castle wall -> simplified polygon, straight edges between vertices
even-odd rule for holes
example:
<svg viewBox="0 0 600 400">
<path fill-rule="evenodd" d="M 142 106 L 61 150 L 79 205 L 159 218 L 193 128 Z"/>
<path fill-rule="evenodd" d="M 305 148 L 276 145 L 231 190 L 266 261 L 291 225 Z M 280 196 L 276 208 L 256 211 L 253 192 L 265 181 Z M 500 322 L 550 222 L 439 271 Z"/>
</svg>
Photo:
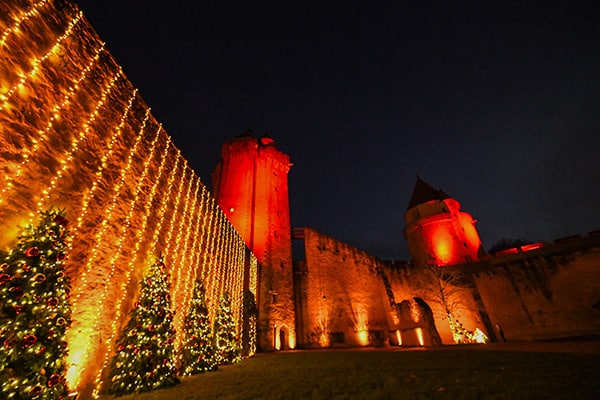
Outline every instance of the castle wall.
<svg viewBox="0 0 600 400">
<path fill-rule="evenodd" d="M 210 313 L 214 317 L 220 296 L 225 291 L 230 292 L 236 321 L 241 320 L 244 267 L 247 263 L 244 242 L 229 223 L 204 185 L 188 164 L 88 22 L 75 5 L 66 1 L 29 2 L 5 1 L 0 4 L 0 196 L 0 245 L 4 251 L 14 245 L 20 226 L 37 222 L 37 213 L 53 206 L 66 209 L 71 239 L 66 267 L 71 280 L 72 325 L 65 340 L 69 343 L 68 385 L 84 395 L 93 389 L 101 389 L 116 339 L 138 295 L 140 281 L 146 267 L 162 254 L 171 278 L 171 295 L 175 309 L 175 329 L 180 333 L 195 278 L 204 279 Z"/>
<path fill-rule="evenodd" d="M 434 322 L 443 344 L 454 344 L 458 341 L 463 341 L 467 339 L 456 334 L 451 328 L 450 319 L 452 318 L 455 326 L 461 326 L 464 330 L 472 332 L 478 329 L 489 336 L 490 326 L 485 320 L 485 310 L 475 297 L 474 287 L 469 275 L 465 274 L 453 267 L 421 266 L 404 262 L 398 262 L 393 264 L 389 264 L 384 270 L 390 284 L 390 288 L 396 303 L 411 301 L 416 297 L 424 300 L 432 310 Z M 402 327 L 405 321 L 400 321 Z"/>
<path fill-rule="evenodd" d="M 558 242 L 526 253 L 493 257 L 486 265 L 465 266 L 465 270 L 471 271 L 477 290 L 492 322 L 501 325 L 507 340 L 535 340 L 600 334 L 600 236 L 591 236 L 587 238 L 579 238 L 566 242 Z"/>
<path fill-rule="evenodd" d="M 377 259 L 364 252 L 309 228 L 305 228 L 304 235 L 306 260 L 296 270 L 297 297 L 299 301 L 298 312 L 299 335 L 298 344 L 305 347 L 324 347 L 380 345 L 387 341 L 390 329 L 397 323 L 387 295 L 385 286 L 378 272 L 379 263 Z"/>
<path fill-rule="evenodd" d="M 500 325 L 507 340 L 539 340 L 594 335 L 600 335 L 600 235 L 595 234 L 547 244 L 540 248 L 515 254 L 493 256 L 482 262 L 440 267 L 426 267 L 406 262 L 391 263 L 379 260 L 357 249 L 310 229 L 304 229 L 306 260 L 297 264 L 295 272 L 299 339 L 305 347 L 342 346 L 359 346 L 365 344 L 358 339 L 358 310 L 367 310 L 367 330 L 381 329 L 385 324 L 391 344 L 414 345 L 419 342 L 427 344 L 427 338 L 418 339 L 414 328 L 420 326 L 419 317 L 413 318 L 411 312 L 394 313 L 390 305 L 409 304 L 416 298 L 422 299 L 432 310 L 435 326 L 444 344 L 468 342 L 479 329 L 491 341 L 502 341 L 495 324 Z M 336 343 L 330 341 L 342 337 L 344 342 Z"/>
</svg>

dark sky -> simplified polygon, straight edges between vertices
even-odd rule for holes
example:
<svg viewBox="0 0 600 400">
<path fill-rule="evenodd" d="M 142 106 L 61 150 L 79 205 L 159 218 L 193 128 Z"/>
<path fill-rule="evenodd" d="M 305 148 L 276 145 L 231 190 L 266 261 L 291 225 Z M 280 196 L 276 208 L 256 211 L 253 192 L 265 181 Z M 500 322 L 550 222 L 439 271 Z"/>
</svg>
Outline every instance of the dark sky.
<svg viewBox="0 0 600 400">
<path fill-rule="evenodd" d="M 548 240 L 600 229 L 600 7 L 598 1 L 504 1 L 492 2 L 366 1 L 310 2 L 79 0 L 78 4 L 186 158 L 208 186 L 223 142 L 251 128 L 256 135 L 269 134 L 294 163 L 289 176 L 292 226 L 309 226 L 383 258 L 407 259 L 409 255 L 403 238 L 404 216 L 417 175 L 460 201 L 463 209 L 474 216 L 486 250 L 503 237 Z"/>
</svg>

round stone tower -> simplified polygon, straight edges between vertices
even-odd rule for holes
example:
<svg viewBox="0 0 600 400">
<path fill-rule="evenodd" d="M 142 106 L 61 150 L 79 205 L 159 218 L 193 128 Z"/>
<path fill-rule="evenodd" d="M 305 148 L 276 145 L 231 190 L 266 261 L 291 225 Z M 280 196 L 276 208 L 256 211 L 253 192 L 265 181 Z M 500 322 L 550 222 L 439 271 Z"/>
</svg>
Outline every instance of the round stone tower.
<svg viewBox="0 0 600 400">
<path fill-rule="evenodd" d="M 296 348 L 291 236 L 288 187 L 288 173 L 292 165 L 289 156 L 277 149 L 275 141 L 266 135 L 256 139 L 249 131 L 225 143 L 222 147 L 222 159 L 218 164 L 213 175 L 213 193 L 219 205 L 245 242 L 247 246 L 256 256 L 259 264 L 258 273 L 258 291 L 256 300 L 259 310 L 259 317 L 257 329 L 259 349 L 264 350 L 274 350 Z"/>
<path fill-rule="evenodd" d="M 475 226 L 476 220 L 469 214 L 460 210 L 460 203 L 446 194 L 440 189 L 436 189 L 418 177 L 409 205 L 404 217 L 406 225 L 404 229 L 404 235 L 413 261 L 419 265 L 433 264 L 440 266 L 452 265 L 479 261 L 484 253 L 480 238 Z"/>
</svg>

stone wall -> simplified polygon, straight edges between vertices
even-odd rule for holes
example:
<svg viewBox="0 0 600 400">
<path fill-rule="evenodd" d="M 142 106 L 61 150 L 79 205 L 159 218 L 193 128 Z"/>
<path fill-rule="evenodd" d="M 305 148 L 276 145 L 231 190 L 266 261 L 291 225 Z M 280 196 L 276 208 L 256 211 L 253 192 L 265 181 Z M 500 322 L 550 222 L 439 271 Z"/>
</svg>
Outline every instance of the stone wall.
<svg viewBox="0 0 600 400">
<path fill-rule="evenodd" d="M 114 342 L 138 294 L 138 283 L 146 267 L 161 254 L 171 276 L 172 296 L 176 308 L 175 325 L 179 333 L 195 278 L 204 278 L 209 306 L 213 318 L 221 293 L 230 291 L 236 320 L 241 319 L 244 268 L 246 255 L 244 243 L 227 220 L 198 176 L 194 173 L 134 87 L 75 4 L 67 1 L 11 1 L 0 2 L 0 213 L 0 246 L 6 250 L 15 243 L 20 226 L 36 222 L 38 213 L 53 206 L 66 209 L 72 241 L 68 254 L 67 270 L 72 282 L 73 323 L 66 338 L 69 343 L 69 387 L 83 391 L 101 387 Z"/>
<path fill-rule="evenodd" d="M 377 345 L 372 332 L 384 331 L 384 341 L 409 346 L 420 342 L 426 346 L 435 342 L 435 332 L 427 336 L 427 330 L 433 327 L 413 312 L 415 299 L 420 299 L 431 308 L 434 328 L 444 344 L 468 342 L 479 329 L 490 341 L 501 341 L 498 326 L 502 328 L 506 340 L 524 341 L 600 335 L 600 235 L 596 233 L 547 244 L 535 250 L 499 256 L 492 256 L 483 262 L 436 268 L 421 267 L 407 262 L 388 262 L 380 260 L 360 250 L 311 229 L 304 229 L 306 259 L 295 264 L 296 306 L 299 345 L 306 347 L 351 346 Z M 358 334 L 365 331 L 371 333 L 366 340 Z M 422 338 L 418 338 L 414 331 L 421 328 Z"/>
<path fill-rule="evenodd" d="M 384 270 L 389 281 L 394 298 L 396 302 L 410 301 L 414 298 L 420 298 L 431 308 L 436 329 L 440 336 L 443 344 L 454 344 L 458 341 L 467 340 L 451 330 L 450 317 L 455 326 L 462 326 L 465 331 L 474 332 L 477 328 L 489 336 L 490 326 L 485 317 L 485 311 L 477 300 L 472 282 L 469 275 L 453 267 L 427 267 L 419 266 L 406 262 L 397 262 L 385 265 Z M 400 326 L 405 325 L 402 320 Z"/>
<path fill-rule="evenodd" d="M 451 329 L 449 318 L 453 319 L 454 327 L 461 327 L 463 332 L 474 332 L 477 328 L 489 337 L 492 327 L 469 274 L 457 268 L 426 268 L 402 261 L 394 263 L 377 259 L 363 251 L 309 228 L 304 228 L 305 260 L 295 264 L 295 283 L 297 326 L 299 345 L 303 347 L 356 346 L 389 344 L 411 346 L 418 342 L 426 346 L 435 345 L 441 340 L 443 344 L 453 344 L 467 339 Z M 427 313 L 418 310 L 431 309 L 431 319 Z M 422 302 L 426 305 L 417 307 L 415 302 Z M 416 328 L 420 330 L 418 338 L 415 332 Z"/>
<path fill-rule="evenodd" d="M 478 293 L 491 321 L 501 325 L 507 340 L 535 340 L 593 335 L 600 335 L 600 234 L 592 235 L 584 237 L 574 237 L 565 241 L 558 241 L 538 249 L 523 253 L 493 257 L 487 263 L 464 266 L 463 270 L 471 272 Z"/>
<path fill-rule="evenodd" d="M 388 340 L 390 327 L 395 325 L 395 313 L 390 304 L 384 283 L 379 274 L 380 263 L 376 258 L 360 250 L 306 227 L 304 234 L 306 261 L 296 265 L 296 284 L 298 339 L 298 345 L 302 347 L 327 347 L 381 345 Z"/>
</svg>

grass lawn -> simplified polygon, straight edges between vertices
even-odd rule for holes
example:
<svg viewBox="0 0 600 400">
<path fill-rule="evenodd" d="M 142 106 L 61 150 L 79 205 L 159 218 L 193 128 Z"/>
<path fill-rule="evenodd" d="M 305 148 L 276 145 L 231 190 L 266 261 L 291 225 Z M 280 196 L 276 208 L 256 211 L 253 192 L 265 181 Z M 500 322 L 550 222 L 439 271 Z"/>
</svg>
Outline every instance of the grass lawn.
<svg viewBox="0 0 600 400">
<path fill-rule="evenodd" d="M 260 354 L 235 365 L 221 367 L 218 371 L 184 378 L 180 384 L 172 388 L 133 396 L 126 396 L 119 399 L 168 399 L 180 400 L 203 399 L 512 399 L 600 399 L 600 354 L 548 352 L 491 351 L 460 347 L 435 350 L 363 350 L 300 351 Z"/>
</svg>

